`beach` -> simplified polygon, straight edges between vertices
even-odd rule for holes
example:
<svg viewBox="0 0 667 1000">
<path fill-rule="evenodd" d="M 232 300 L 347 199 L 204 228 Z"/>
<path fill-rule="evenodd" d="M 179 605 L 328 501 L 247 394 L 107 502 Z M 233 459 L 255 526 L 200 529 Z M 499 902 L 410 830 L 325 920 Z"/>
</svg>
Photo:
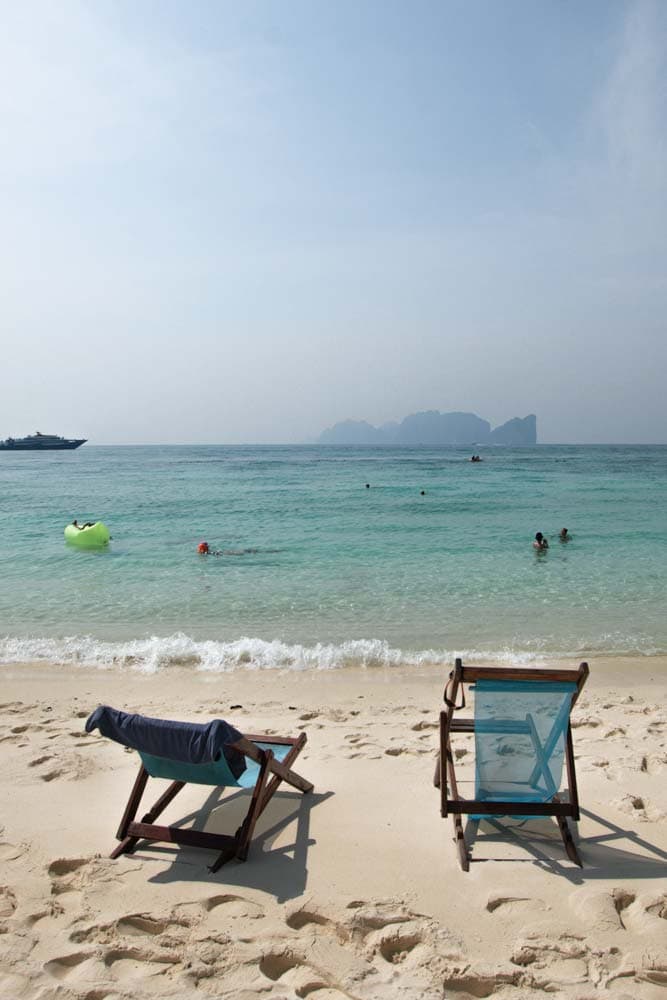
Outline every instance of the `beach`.
<svg viewBox="0 0 667 1000">
<path fill-rule="evenodd" d="M 3 232 L 0 451 L 0 1000 L 534 1000 L 667 1000 L 667 279 L 667 0 L 382 3 L 34 2 L 4 5 L 0 38 Z M 460 664 L 471 668 L 462 705 Z"/>
<path fill-rule="evenodd" d="M 149 997 L 310 998 L 316 1000 L 403 998 L 563 996 L 573 1000 L 608 997 L 653 1000 L 667 988 L 667 661 L 662 656 L 590 660 L 591 675 L 572 717 L 581 810 L 578 841 L 584 869 L 567 860 L 555 821 L 505 822 L 504 834 L 482 823 L 468 874 L 459 869 L 450 819 L 441 819 L 433 778 L 446 669 L 414 667 L 210 672 L 173 668 L 158 673 L 25 663 L 0 667 L 0 995 L 18 1000 L 141 1000 Z M 278 790 L 259 822 L 246 864 L 232 861 L 211 875 L 212 851 L 142 843 L 134 854 L 111 860 L 114 836 L 137 770 L 137 754 L 84 729 L 85 718 L 100 702 L 154 716 L 203 722 L 224 717 L 242 731 L 294 735 L 304 730 L 309 740 L 294 769 L 315 784 L 312 794 Z M 208 830 L 232 833 L 240 818 L 238 798 L 220 809 L 211 788 L 188 786 L 166 810 L 164 822 L 205 823 Z M 464 778 L 471 753 L 464 744 L 458 755 Z"/>
</svg>

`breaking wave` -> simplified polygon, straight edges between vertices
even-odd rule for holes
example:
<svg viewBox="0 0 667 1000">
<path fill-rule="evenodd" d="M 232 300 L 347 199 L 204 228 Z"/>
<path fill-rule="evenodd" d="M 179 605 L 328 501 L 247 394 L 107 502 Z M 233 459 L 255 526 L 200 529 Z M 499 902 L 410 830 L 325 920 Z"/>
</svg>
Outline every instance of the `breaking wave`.
<svg viewBox="0 0 667 1000">
<path fill-rule="evenodd" d="M 0 638 L 0 663 L 21 664 L 41 662 L 107 669 L 121 667 L 152 673 L 172 667 L 188 667 L 202 671 L 221 672 L 243 669 L 333 670 L 349 667 L 381 668 L 410 666 L 451 665 L 455 656 L 470 660 L 515 664 L 540 662 L 548 658 L 533 652 L 518 652 L 513 650 L 435 649 L 408 651 L 392 647 L 385 641 L 377 639 L 348 640 L 339 644 L 316 644 L 311 646 L 245 637 L 232 641 L 196 640 L 182 633 L 169 636 L 119 641 L 105 641 L 89 636 L 75 636 L 59 638 Z"/>
</svg>

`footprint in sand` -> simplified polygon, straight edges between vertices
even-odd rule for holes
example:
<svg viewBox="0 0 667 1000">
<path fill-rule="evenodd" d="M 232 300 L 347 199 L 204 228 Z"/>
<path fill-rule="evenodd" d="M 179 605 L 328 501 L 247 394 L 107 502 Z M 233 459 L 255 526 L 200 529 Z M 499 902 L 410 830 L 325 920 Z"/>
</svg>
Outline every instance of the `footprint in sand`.
<svg viewBox="0 0 667 1000">
<path fill-rule="evenodd" d="M 70 933 L 69 940 L 76 944 L 92 943 L 106 945 L 117 943 L 118 935 L 131 937 L 145 935 L 151 936 L 161 934 L 167 924 L 143 914 L 133 914 L 108 923 L 100 924 L 94 923 L 85 927 L 79 927 Z"/>
<path fill-rule="evenodd" d="M 635 895 L 621 888 L 611 890 L 591 890 L 586 888 L 575 892 L 570 897 L 569 902 L 575 912 L 586 926 L 597 933 L 604 933 L 622 931 L 626 929 L 624 912 L 635 901 Z"/>
<path fill-rule="evenodd" d="M 584 770 L 599 769 L 605 770 L 610 767 L 610 762 L 607 758 L 601 757 L 594 757 L 590 758 L 580 758 L 584 764 Z"/>
<path fill-rule="evenodd" d="M 46 962 L 43 967 L 46 972 L 53 977 L 60 980 L 70 977 L 73 973 L 81 971 L 79 967 L 88 960 L 95 959 L 95 953 L 91 952 L 77 952 L 68 955 L 64 955 Z"/>
<path fill-rule="evenodd" d="M 309 950 L 309 961 L 298 951 L 287 947 L 277 948 L 264 954 L 259 962 L 259 970 L 261 974 L 281 987 L 289 987 L 290 995 L 311 1000 L 354 1000 L 354 994 L 347 992 L 339 982 L 337 972 L 321 967 L 318 958 L 332 959 L 332 966 L 337 966 L 336 958 L 343 963 L 341 970 L 345 968 L 346 953 L 332 945 L 334 952 L 324 950 L 315 942 Z M 366 972 L 366 968 L 353 960 L 347 969 L 348 974 L 362 976 Z"/>
<path fill-rule="evenodd" d="M 30 928 L 42 920 L 49 919 L 56 919 L 64 914 L 65 910 L 61 904 L 55 900 L 50 900 L 42 909 L 34 911 L 28 914 L 25 919 L 26 923 Z M 71 935 L 69 940 L 75 940 Z"/>
<path fill-rule="evenodd" d="M 178 954 L 172 952 L 132 948 L 114 948 L 105 954 L 103 960 L 105 965 L 114 979 L 121 982 L 164 975 L 172 966 L 179 964 L 181 960 Z"/>
<path fill-rule="evenodd" d="M 504 991 L 508 985 L 515 986 L 519 984 L 522 976 L 520 972 L 513 973 L 483 972 L 475 973 L 467 964 L 465 970 L 448 972 L 442 984 L 444 989 L 444 996 L 459 996 L 467 998 L 485 998 Z"/>
<path fill-rule="evenodd" d="M 319 932 L 324 932 L 342 942 L 350 940 L 350 932 L 341 924 L 331 919 L 315 909 L 305 907 L 301 907 L 288 914 L 285 921 L 288 927 L 296 931 L 306 930 L 310 932 L 317 928 Z"/>
<path fill-rule="evenodd" d="M 118 933 L 124 936 L 142 936 L 146 935 L 150 937 L 161 935 L 170 928 L 171 924 L 168 919 L 163 919 L 155 918 L 147 914 L 139 913 L 141 914 L 131 914 L 120 918 L 115 925 Z"/>
<path fill-rule="evenodd" d="M 76 753 L 67 753 L 65 754 L 43 754 L 30 761 L 28 766 L 32 768 L 40 768 L 47 765 L 44 771 L 39 772 L 39 778 L 47 783 L 60 778 L 72 779 L 74 780 L 89 776 L 92 771 L 91 761 Z"/>
<path fill-rule="evenodd" d="M 347 712 L 341 709 L 333 708 L 335 709 L 330 709 L 324 713 L 325 717 L 334 722 L 344 722 L 348 721 L 348 716 Z"/>
<path fill-rule="evenodd" d="M 25 714 L 41 707 L 37 704 L 26 704 L 20 701 L 5 703 L 0 704 L 0 710 L 8 713 L 9 714 Z"/>
<path fill-rule="evenodd" d="M 9 972 L 4 974 L 0 971 L 0 996 L 7 998 L 23 997 L 28 995 L 29 980 L 28 977 L 14 972 Z"/>
<path fill-rule="evenodd" d="M 250 900 L 240 896 L 228 894 L 214 896 L 204 901 L 203 905 L 206 912 L 212 916 L 208 918 L 207 923 L 220 921 L 224 923 L 227 919 L 240 917 L 254 919 L 264 918 L 265 912 L 262 906 Z"/>
<path fill-rule="evenodd" d="M 98 857 L 92 858 L 60 858 L 53 861 L 49 866 L 48 871 L 52 884 L 51 890 L 53 895 L 58 895 L 78 892 L 89 887 L 91 883 L 113 882 L 117 880 L 119 873 L 118 863 Z"/>
<path fill-rule="evenodd" d="M 659 993 L 652 989 L 644 991 L 644 984 L 650 984 L 665 988 L 667 984 L 667 961 L 662 947 L 656 951 L 649 949 L 626 953 L 611 975 L 606 976 L 605 985 L 608 988 L 621 980 L 632 986 L 631 1000 L 657 1000 L 657 996 L 664 996 L 664 988 Z M 631 994 L 623 993 L 623 999 Z"/>
<path fill-rule="evenodd" d="M 646 911 L 652 915 L 656 916 L 667 921 L 667 893 L 664 893 L 653 902 L 646 906 Z"/>
<path fill-rule="evenodd" d="M 355 910 L 349 927 L 355 936 L 365 936 L 373 931 L 382 930 L 388 926 L 409 923 L 417 914 L 413 914 L 402 906 L 397 907 L 391 904 L 383 905 L 368 904 L 362 901 L 354 901 L 347 904 L 347 908 Z"/>
<path fill-rule="evenodd" d="M 377 951 L 386 962 L 396 965 L 401 964 L 406 961 L 411 952 L 424 942 L 423 934 L 420 928 L 407 927 L 393 928 L 389 931 L 383 931 L 377 943 Z"/>
<path fill-rule="evenodd" d="M 573 729 L 582 728 L 596 728 L 602 724 L 602 720 L 593 716 L 580 716 L 576 717 L 573 717 L 571 721 L 571 726 Z"/>
<path fill-rule="evenodd" d="M 318 987 L 305 993 L 299 994 L 301 996 L 308 996 L 309 1000 L 353 1000 L 352 994 L 329 987 L 321 988 Z"/>
<path fill-rule="evenodd" d="M 526 932 L 517 942 L 510 958 L 512 964 L 524 969 L 530 967 L 532 985 L 549 992 L 556 992 L 570 984 L 589 982 L 589 950 L 583 938 L 556 924 L 550 928 L 545 925 L 542 929 Z"/>
<path fill-rule="evenodd" d="M 506 893 L 503 892 L 499 893 L 493 893 L 487 898 L 486 909 L 489 913 L 499 912 L 500 916 L 532 910 L 536 913 L 543 913 L 546 907 L 542 900 L 531 897 L 523 897 L 512 895 L 510 891 Z"/>
<path fill-rule="evenodd" d="M 297 968 L 302 964 L 302 958 L 286 948 L 280 952 L 268 952 L 261 957 L 259 964 L 260 972 L 269 979 L 276 981 L 292 969 Z"/>
<path fill-rule="evenodd" d="M 612 891 L 612 896 L 623 928 L 641 936 L 654 935 L 663 939 L 666 935 L 666 929 L 663 921 L 667 919 L 667 894 L 643 894 L 639 896 L 623 888 L 617 888 Z"/>
<path fill-rule="evenodd" d="M 22 845 L 17 845 L 7 842 L 0 842 L 0 862 L 8 862 L 16 860 L 25 854 L 28 848 Z"/>
<path fill-rule="evenodd" d="M 11 917 L 15 912 L 17 905 L 16 895 L 10 887 L 6 886 L 0 886 L 0 920 L 5 920 Z"/>
<path fill-rule="evenodd" d="M 65 876 L 77 871 L 89 863 L 91 859 L 85 858 L 59 858 L 50 863 L 48 870 L 49 876 L 60 877 Z"/>
<path fill-rule="evenodd" d="M 626 814 L 642 822 L 660 822 L 666 815 L 649 800 L 642 796 L 635 794 L 625 794 L 623 798 L 612 803 L 620 810 Z"/>
<path fill-rule="evenodd" d="M 651 775 L 659 773 L 667 766 L 667 753 L 654 753 L 656 754 L 645 755 L 641 758 L 640 765 L 640 771 L 647 773 Z"/>
<path fill-rule="evenodd" d="M 43 755 L 32 760 L 28 762 L 28 767 L 36 767 L 49 762 L 55 758 L 51 755 Z"/>
<path fill-rule="evenodd" d="M 613 738 L 617 736 L 623 736 L 627 735 L 627 730 L 623 727 L 611 727 L 603 731 L 602 735 L 604 739 Z"/>
</svg>

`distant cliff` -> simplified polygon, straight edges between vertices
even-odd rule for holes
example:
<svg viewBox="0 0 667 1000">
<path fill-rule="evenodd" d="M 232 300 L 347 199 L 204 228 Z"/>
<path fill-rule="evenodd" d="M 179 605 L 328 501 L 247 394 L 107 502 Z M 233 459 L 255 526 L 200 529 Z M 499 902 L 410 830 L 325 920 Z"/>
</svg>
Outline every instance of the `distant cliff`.
<svg viewBox="0 0 667 1000">
<path fill-rule="evenodd" d="M 491 432 L 490 437 L 491 443 L 509 445 L 528 445 L 537 443 L 536 416 L 532 414 L 522 418 L 514 417 Z"/>
<path fill-rule="evenodd" d="M 536 416 L 532 414 L 522 418 L 516 417 L 492 430 L 489 422 L 472 413 L 458 412 L 442 413 L 438 411 L 425 411 L 407 416 L 399 423 L 390 423 L 377 428 L 365 421 L 348 420 L 338 423 L 322 432 L 318 440 L 320 444 L 358 445 L 379 444 L 414 445 L 471 445 L 476 444 L 533 445 L 537 443 Z"/>
</svg>

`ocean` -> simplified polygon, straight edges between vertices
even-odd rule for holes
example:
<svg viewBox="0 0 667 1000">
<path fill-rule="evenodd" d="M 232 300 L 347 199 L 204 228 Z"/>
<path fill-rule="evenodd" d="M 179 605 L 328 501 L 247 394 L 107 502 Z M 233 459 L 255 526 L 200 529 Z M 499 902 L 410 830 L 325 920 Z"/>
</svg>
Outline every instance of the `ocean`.
<svg viewBox="0 0 667 1000">
<path fill-rule="evenodd" d="M 472 449 L 285 446 L 84 447 L 72 452 L 0 454 L 0 661 L 125 666 L 151 671 L 182 665 L 205 670 L 450 663 L 455 655 L 506 663 L 529 663 L 607 655 L 667 654 L 667 491 L 667 446 L 548 446 L 476 449 L 484 461 L 470 464 Z M 64 543 L 63 528 L 74 519 L 105 521 L 113 538 L 105 550 L 81 550 Z M 538 529 L 550 539 L 549 551 L 537 554 L 531 543 Z M 204 539 L 222 555 L 198 556 L 197 544 Z M 559 543 L 560 528 L 568 527 L 572 541 Z"/>
</svg>

